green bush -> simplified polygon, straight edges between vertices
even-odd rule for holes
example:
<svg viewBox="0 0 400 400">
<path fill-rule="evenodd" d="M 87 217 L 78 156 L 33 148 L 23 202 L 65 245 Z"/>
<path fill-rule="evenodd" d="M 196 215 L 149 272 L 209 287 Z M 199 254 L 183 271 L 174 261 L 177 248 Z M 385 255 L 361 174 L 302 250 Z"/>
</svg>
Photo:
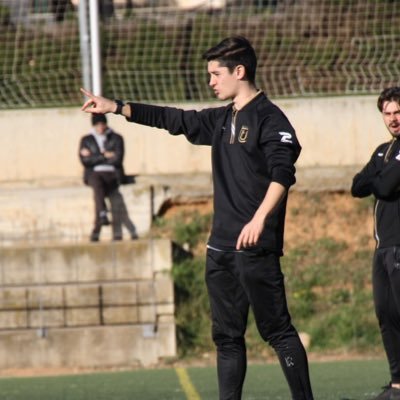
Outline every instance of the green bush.
<svg viewBox="0 0 400 400">
<path fill-rule="evenodd" d="M 212 348 L 211 337 L 211 326 L 209 314 L 209 304 L 204 279 L 205 259 L 201 257 L 189 259 L 173 265 L 173 274 L 175 293 L 176 321 L 177 339 L 179 352 L 182 356 L 199 352 Z"/>
<path fill-rule="evenodd" d="M 174 282 L 176 317 L 176 325 L 178 348 L 181 356 L 207 351 L 213 348 L 211 337 L 211 324 L 209 314 L 209 303 L 204 279 L 205 263 L 204 249 L 201 254 L 195 257 L 189 252 L 181 249 L 174 252 L 175 256 L 172 272 Z M 181 212 L 168 221 L 162 217 L 156 219 L 155 224 L 156 228 L 162 231 L 170 231 L 172 240 L 179 245 L 191 250 L 201 242 L 205 245 L 211 222 L 211 214 L 202 215 L 197 212 Z"/>
<path fill-rule="evenodd" d="M 203 216 L 198 213 L 193 213 L 190 222 L 186 222 L 182 219 L 178 219 L 175 225 L 174 230 L 174 236 L 176 241 L 183 245 L 187 243 L 191 249 L 198 244 L 204 237 L 209 231 L 211 219 L 211 215 L 210 214 Z"/>
<path fill-rule="evenodd" d="M 362 250 L 353 253 L 347 250 L 347 245 L 330 238 L 323 238 L 292 250 L 283 259 L 283 269 L 286 276 L 288 300 L 289 306 L 297 328 L 310 334 L 312 339 L 312 349 L 320 351 L 342 348 L 356 350 L 363 350 L 377 346 L 380 342 L 380 336 L 373 308 L 373 301 L 369 283 L 370 279 L 370 267 L 372 256 L 372 250 Z"/>
</svg>

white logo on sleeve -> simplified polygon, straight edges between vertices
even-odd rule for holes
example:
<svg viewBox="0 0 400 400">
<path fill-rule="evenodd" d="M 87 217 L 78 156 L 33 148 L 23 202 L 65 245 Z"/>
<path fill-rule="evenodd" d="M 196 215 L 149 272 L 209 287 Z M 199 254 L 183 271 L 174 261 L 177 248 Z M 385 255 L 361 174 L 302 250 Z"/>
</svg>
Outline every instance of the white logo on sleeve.
<svg viewBox="0 0 400 400">
<path fill-rule="evenodd" d="M 294 143 L 292 141 L 292 134 L 291 134 L 287 132 L 279 132 L 279 135 L 283 136 L 281 138 L 281 142 L 284 143 L 292 143 L 290 144 Z"/>
<path fill-rule="evenodd" d="M 400 150 L 399 152 L 395 158 L 396 158 L 396 160 L 400 161 Z"/>
</svg>

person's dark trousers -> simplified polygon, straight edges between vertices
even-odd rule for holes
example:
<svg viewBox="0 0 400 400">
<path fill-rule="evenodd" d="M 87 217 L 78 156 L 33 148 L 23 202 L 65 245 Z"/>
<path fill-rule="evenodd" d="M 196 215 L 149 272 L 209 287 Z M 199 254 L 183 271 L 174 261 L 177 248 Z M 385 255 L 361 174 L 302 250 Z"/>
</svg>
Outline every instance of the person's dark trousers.
<svg viewBox="0 0 400 400">
<path fill-rule="evenodd" d="M 91 171 L 88 177 L 88 185 L 92 187 L 94 196 L 95 210 L 95 218 L 93 232 L 95 233 L 99 233 L 101 229 L 101 222 L 100 217 L 101 213 L 107 211 L 105 200 L 112 192 L 118 188 L 119 182 L 117 174 L 113 172 Z"/>
<path fill-rule="evenodd" d="M 382 338 L 390 369 L 392 383 L 400 383 L 400 246 L 378 249 L 375 251 L 372 274 L 373 292 L 376 316 L 377 316 Z"/>
<path fill-rule="evenodd" d="M 208 249 L 206 265 L 206 280 L 210 301 L 212 320 L 212 335 L 217 348 L 217 364 L 220 400 L 240 400 L 246 372 L 246 352 L 244 336 L 246 329 L 249 307 L 253 310 L 258 329 L 262 338 L 272 346 L 276 352 L 289 385 L 293 400 L 312 400 L 313 396 L 309 376 L 308 363 L 306 354 L 297 332 L 292 323 L 287 307 L 283 276 L 280 266 L 280 257 L 276 254 L 267 252 L 262 249 L 254 249 L 241 252 L 224 252 Z"/>
<path fill-rule="evenodd" d="M 128 212 L 125 202 L 122 195 L 118 189 L 112 192 L 109 196 L 110 201 L 111 205 L 112 218 L 113 240 L 121 240 L 123 236 L 122 225 L 124 225 L 128 230 L 130 234 L 132 239 L 136 239 L 138 237 L 135 225 L 130 218 Z"/>
</svg>

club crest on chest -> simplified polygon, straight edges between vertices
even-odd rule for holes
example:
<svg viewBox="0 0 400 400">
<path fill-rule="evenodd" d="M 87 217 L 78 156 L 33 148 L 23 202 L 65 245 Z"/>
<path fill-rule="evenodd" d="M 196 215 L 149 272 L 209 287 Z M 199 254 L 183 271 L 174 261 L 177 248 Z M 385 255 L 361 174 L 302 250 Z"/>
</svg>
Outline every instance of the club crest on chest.
<svg viewBox="0 0 400 400">
<path fill-rule="evenodd" d="M 248 137 L 249 129 L 247 126 L 242 126 L 239 133 L 238 140 L 240 143 L 244 143 L 246 142 Z"/>
</svg>

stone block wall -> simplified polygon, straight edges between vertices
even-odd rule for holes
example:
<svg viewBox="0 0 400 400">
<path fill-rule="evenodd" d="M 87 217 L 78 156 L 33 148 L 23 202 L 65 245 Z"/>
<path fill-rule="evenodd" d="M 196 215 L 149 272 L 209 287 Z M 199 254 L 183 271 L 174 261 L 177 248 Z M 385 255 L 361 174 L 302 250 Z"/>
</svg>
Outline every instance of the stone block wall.
<svg viewBox="0 0 400 400">
<path fill-rule="evenodd" d="M 0 260 L 0 370 L 6 368 L 48 368 L 55 367 L 93 368 L 156 364 L 159 358 L 176 356 L 173 283 L 170 275 L 171 265 L 171 243 L 167 240 L 140 240 L 131 242 L 59 245 L 55 246 L 16 246 L 3 248 Z"/>
</svg>

